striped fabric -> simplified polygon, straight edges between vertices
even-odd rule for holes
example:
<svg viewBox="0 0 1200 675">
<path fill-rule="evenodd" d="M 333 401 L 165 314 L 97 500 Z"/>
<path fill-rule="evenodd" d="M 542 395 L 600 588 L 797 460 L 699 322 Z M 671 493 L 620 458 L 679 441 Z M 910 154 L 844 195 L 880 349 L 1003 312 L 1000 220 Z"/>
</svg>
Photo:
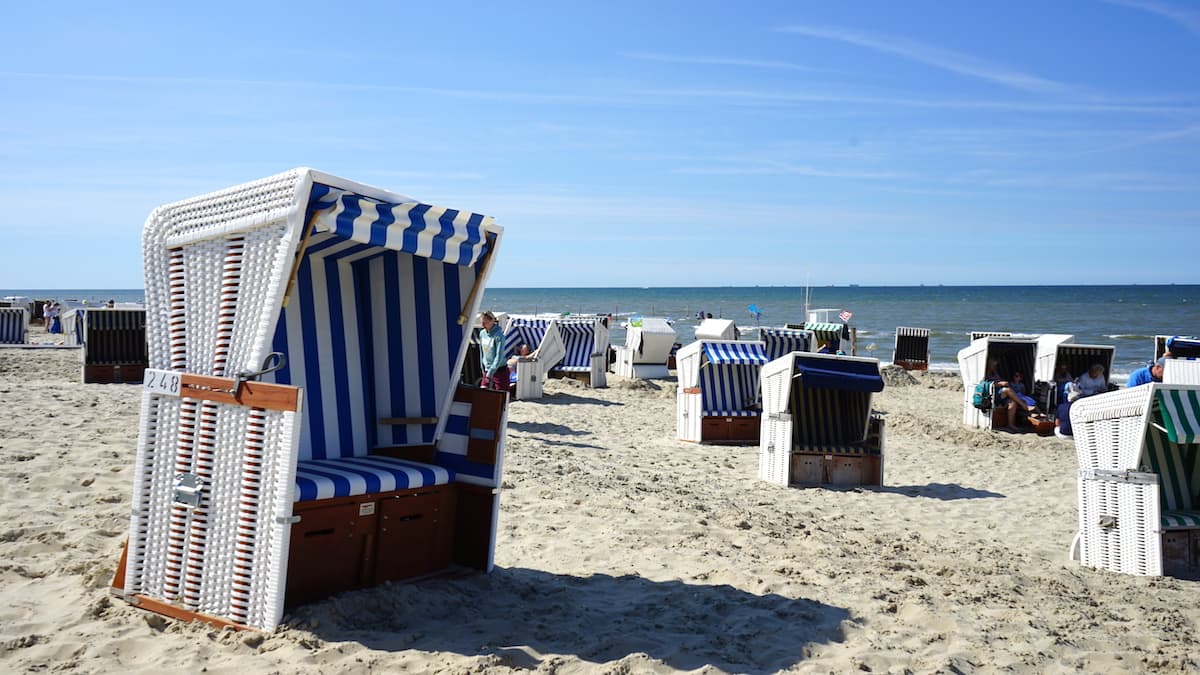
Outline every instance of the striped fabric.
<svg viewBox="0 0 1200 675">
<path fill-rule="evenodd" d="M 877 393 L 883 390 L 884 384 L 876 361 L 817 355 L 800 354 L 795 357 L 794 368 L 807 390 L 825 389 L 871 393 Z"/>
<path fill-rule="evenodd" d="M 897 327 L 895 335 L 895 344 L 893 362 L 901 361 L 927 363 L 929 358 L 929 342 L 930 330 L 925 328 Z"/>
<path fill-rule="evenodd" d="M 700 372 L 701 404 L 703 416 L 738 416 L 742 413 L 757 415 L 758 411 L 746 411 L 745 408 L 756 403 L 758 398 L 760 367 L 757 365 L 727 364 L 708 364 L 701 367 Z"/>
<path fill-rule="evenodd" d="M 295 501 L 299 502 L 338 497 L 346 497 L 447 484 L 454 480 L 454 472 L 444 467 L 381 456 L 302 461 L 297 463 Z"/>
<path fill-rule="evenodd" d="M 472 476 L 491 481 L 496 481 L 497 466 L 472 461 L 467 458 L 468 445 L 471 438 L 480 438 L 486 440 L 494 440 L 494 433 L 484 429 L 472 429 L 470 425 L 471 404 L 456 400 L 452 405 L 449 418 L 435 456 L 437 463 L 452 470 L 459 476 Z"/>
<path fill-rule="evenodd" d="M 24 344 L 27 340 L 29 317 L 28 311 L 23 308 L 5 307 L 0 309 L 0 344 Z"/>
<path fill-rule="evenodd" d="M 1194 390 L 1164 389 L 1155 393 L 1162 415 L 1163 423 L 1166 428 L 1171 442 L 1186 444 L 1195 443 L 1200 439 L 1200 393 Z"/>
<path fill-rule="evenodd" d="M 766 363 L 770 360 L 766 354 L 762 343 L 754 342 L 723 343 L 719 342 L 713 343 L 705 342 L 703 347 L 709 363 L 719 365 L 731 364 L 736 365 L 750 365 L 759 366 Z"/>
<path fill-rule="evenodd" d="M 1054 372 L 1060 367 L 1065 367 L 1074 378 L 1086 373 L 1092 364 L 1098 363 L 1104 367 L 1106 377 L 1110 374 L 1112 361 L 1115 349 L 1111 346 L 1081 345 L 1068 343 L 1058 345 L 1056 349 Z"/>
<path fill-rule="evenodd" d="M 803 325 L 805 329 L 811 331 L 818 340 L 823 341 L 836 340 L 841 338 L 842 332 L 842 324 L 835 323 L 807 322 Z"/>
<path fill-rule="evenodd" d="M 552 320 L 548 319 L 542 319 L 514 317 L 509 320 L 505 332 L 505 347 L 506 357 L 510 357 L 516 354 L 521 344 L 528 344 L 531 350 L 536 350 L 541 343 Z"/>
<path fill-rule="evenodd" d="M 557 325 L 566 353 L 563 359 L 554 369 L 565 372 L 589 372 L 591 368 L 591 356 L 596 353 L 596 319 L 574 320 L 568 318 L 557 321 Z"/>
<path fill-rule="evenodd" d="M 313 185 L 308 206 L 316 231 L 333 233 L 342 239 L 407 253 L 432 260 L 467 266 L 473 266 L 485 252 L 486 244 L 482 228 L 488 217 L 478 214 L 413 202 L 391 204 L 339 190 L 318 183 Z"/>
<path fill-rule="evenodd" d="M 78 313 L 77 326 L 83 326 L 84 334 L 83 340 L 85 363 L 90 365 L 143 364 L 148 363 L 146 336 L 146 313 L 144 309 L 124 309 L 92 308 Z"/>
<path fill-rule="evenodd" d="M 786 354 L 796 351 L 807 352 L 812 350 L 811 338 L 813 334 L 809 331 L 780 328 L 762 327 L 759 333 L 759 338 L 764 344 L 764 351 L 768 360 L 774 360 Z"/>
<path fill-rule="evenodd" d="M 1165 347 L 1167 351 L 1170 351 L 1175 358 L 1196 358 L 1200 357 L 1200 338 L 1187 336 L 1170 336 L 1165 341 Z"/>
<path fill-rule="evenodd" d="M 1160 497 L 1163 511 L 1190 511 L 1195 506 L 1192 486 L 1196 479 L 1198 446 L 1194 444 L 1187 445 L 1172 443 L 1165 433 L 1149 424 L 1146 429 L 1144 457 L 1149 471 L 1159 476 Z"/>
<path fill-rule="evenodd" d="M 1162 511 L 1160 517 L 1160 523 L 1162 527 L 1173 529 L 1187 529 L 1200 527 L 1200 511 L 1190 510 L 1192 511 Z"/>
<path fill-rule="evenodd" d="M 802 447 L 841 447 L 861 443 L 865 438 L 870 412 L 870 392 L 843 391 L 830 389 L 817 389 L 804 386 L 802 379 L 794 380 L 791 400 L 793 409 L 793 430 L 795 445 Z"/>
<path fill-rule="evenodd" d="M 312 460 L 343 456 L 365 456 L 371 447 L 433 443 L 437 424 L 379 425 L 378 418 L 436 418 L 456 381 L 455 365 L 470 329 L 457 323 L 477 273 L 476 269 L 438 261 L 344 238 L 332 232 L 313 233 L 297 271 L 296 281 L 276 328 L 272 348 L 288 355 L 286 366 L 263 379 L 304 388 L 299 459 Z"/>
</svg>

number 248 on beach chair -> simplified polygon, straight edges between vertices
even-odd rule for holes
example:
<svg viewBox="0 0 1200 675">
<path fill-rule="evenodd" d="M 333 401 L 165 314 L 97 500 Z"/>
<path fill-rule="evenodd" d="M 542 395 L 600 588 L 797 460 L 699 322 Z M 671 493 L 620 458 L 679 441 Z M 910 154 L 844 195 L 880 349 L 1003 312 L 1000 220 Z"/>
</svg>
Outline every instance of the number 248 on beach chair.
<svg viewBox="0 0 1200 675">
<path fill-rule="evenodd" d="M 149 361 L 135 464 L 130 535 L 113 590 L 136 605 L 174 617 L 271 631 L 288 607 L 345 590 L 432 573 L 454 565 L 491 570 L 506 421 L 506 394 L 458 385 L 469 333 L 503 231 L 486 216 L 439 207 L 307 169 L 298 170 L 159 208 L 149 218 L 144 233 Z"/>
</svg>

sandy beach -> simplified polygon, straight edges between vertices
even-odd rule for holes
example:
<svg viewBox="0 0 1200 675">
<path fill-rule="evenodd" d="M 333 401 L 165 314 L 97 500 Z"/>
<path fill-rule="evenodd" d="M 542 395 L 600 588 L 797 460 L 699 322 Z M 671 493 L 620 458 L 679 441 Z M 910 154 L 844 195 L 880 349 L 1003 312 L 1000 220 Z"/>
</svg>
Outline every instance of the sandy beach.
<svg viewBox="0 0 1200 675">
<path fill-rule="evenodd" d="M 676 440 L 674 381 L 637 382 L 610 377 L 610 388 L 593 390 L 562 381 L 549 382 L 545 400 L 512 403 L 495 572 L 386 585 L 294 609 L 275 634 L 239 633 L 168 621 L 109 597 L 108 588 L 126 535 L 140 391 L 135 385 L 80 385 L 77 350 L 2 349 L 0 353 L 0 668 L 6 672 L 455 672 L 637 673 L 702 672 L 1016 672 L 1193 671 L 1200 667 L 1198 582 L 1130 577 L 1089 570 L 1066 559 L 1076 521 L 1076 455 L 1068 440 L 980 431 L 961 425 L 961 385 L 956 375 L 888 373 L 888 386 L 874 401 L 888 422 L 884 488 L 848 490 L 785 489 L 757 480 L 758 447 L 698 446 Z"/>
</svg>

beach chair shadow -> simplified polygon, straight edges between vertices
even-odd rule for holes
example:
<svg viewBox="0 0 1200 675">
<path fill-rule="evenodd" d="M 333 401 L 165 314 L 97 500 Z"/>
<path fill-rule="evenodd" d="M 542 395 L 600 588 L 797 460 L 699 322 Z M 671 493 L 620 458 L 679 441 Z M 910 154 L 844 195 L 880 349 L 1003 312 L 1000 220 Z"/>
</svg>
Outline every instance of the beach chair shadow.
<svg viewBox="0 0 1200 675">
<path fill-rule="evenodd" d="M 294 626 L 317 620 L 316 635 L 330 642 L 354 641 L 374 650 L 448 652 L 469 656 L 493 656 L 510 668 L 533 669 L 560 655 L 573 655 L 591 664 L 602 664 L 643 653 L 675 669 L 691 671 L 708 665 L 726 672 L 775 672 L 802 662 L 808 644 L 842 642 L 842 622 L 851 618 L 848 610 L 812 600 L 772 594 L 759 595 L 726 585 L 711 586 L 674 580 L 658 582 L 634 575 L 616 576 L 597 574 L 585 577 L 559 574 L 533 569 L 496 567 L 491 575 L 432 580 L 411 584 L 391 584 L 379 589 L 344 594 L 322 603 L 297 608 L 289 618 Z"/>
<path fill-rule="evenodd" d="M 548 423 L 522 422 L 510 422 L 507 427 L 511 430 L 534 434 L 549 434 L 567 436 L 580 436 L 591 435 L 591 432 L 576 430 L 562 424 Z"/>
<path fill-rule="evenodd" d="M 613 401 L 609 401 L 597 398 L 559 392 L 547 393 L 542 401 L 542 405 L 560 405 L 583 404 L 589 404 L 607 407 L 608 406 L 619 406 L 624 405 L 624 403 Z"/>
<path fill-rule="evenodd" d="M 917 497 L 937 499 L 947 501 L 967 499 L 1004 499 L 1006 495 L 992 491 L 968 487 L 957 484 L 930 483 L 926 485 L 892 486 L 874 486 L 861 488 L 869 491 L 885 493 L 893 493 L 911 497 Z"/>
</svg>

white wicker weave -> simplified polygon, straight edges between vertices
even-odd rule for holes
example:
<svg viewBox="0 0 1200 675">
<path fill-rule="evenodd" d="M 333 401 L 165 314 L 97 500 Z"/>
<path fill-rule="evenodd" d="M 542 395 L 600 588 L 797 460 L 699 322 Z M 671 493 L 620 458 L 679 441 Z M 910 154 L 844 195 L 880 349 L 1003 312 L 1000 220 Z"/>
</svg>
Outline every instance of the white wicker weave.
<svg viewBox="0 0 1200 675">
<path fill-rule="evenodd" d="M 793 374 L 794 354 L 789 353 L 764 365 L 762 371 L 762 387 L 763 405 L 760 438 L 759 478 L 785 487 L 789 484 L 792 447 L 792 417 L 788 411 L 789 392 Z"/>
<path fill-rule="evenodd" d="M 1171 358 L 1165 360 L 1163 368 L 1163 384 L 1179 384 L 1200 385 L 1200 359 L 1187 359 Z"/>
</svg>

